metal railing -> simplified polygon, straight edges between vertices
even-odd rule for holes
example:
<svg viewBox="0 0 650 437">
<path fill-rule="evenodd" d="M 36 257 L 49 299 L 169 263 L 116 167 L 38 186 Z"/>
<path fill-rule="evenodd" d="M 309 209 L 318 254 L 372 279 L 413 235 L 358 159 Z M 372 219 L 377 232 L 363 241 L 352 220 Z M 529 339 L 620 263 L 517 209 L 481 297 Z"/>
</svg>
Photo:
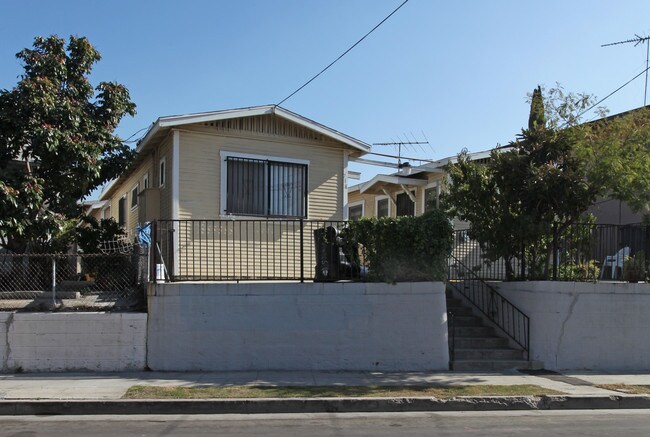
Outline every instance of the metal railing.
<svg viewBox="0 0 650 437">
<path fill-rule="evenodd" d="M 147 253 L 137 253 L 127 254 L 0 254 L 0 310 L 36 310 L 65 308 L 79 310 L 140 310 L 144 308 L 145 296 L 145 287 L 147 280 Z"/>
<path fill-rule="evenodd" d="M 506 335 L 522 348 L 527 361 L 529 358 L 530 330 L 530 318 L 516 306 L 503 296 L 493 287 L 482 279 L 452 254 L 449 259 L 449 279 L 448 284 L 454 288 Z M 455 349 L 452 338 L 451 352 Z"/>
<path fill-rule="evenodd" d="M 158 220 L 152 223 L 152 244 L 154 255 L 151 259 L 150 274 L 154 281 L 232 281 L 269 280 L 362 280 L 363 262 L 356 248 L 349 247 L 338 237 L 338 233 L 346 227 L 347 222 L 297 219 L 241 220 L 217 219 L 211 220 Z"/>
<path fill-rule="evenodd" d="M 470 238 L 471 230 L 455 231 L 453 255 L 458 259 L 480 278 L 490 280 L 550 280 L 573 281 L 620 280 L 644 280 L 650 268 L 648 255 L 650 251 L 650 226 L 641 224 L 627 225 L 609 225 L 575 224 L 562 231 L 557 229 L 543 241 L 523 247 L 515 251 L 508 257 L 503 257 L 493 261 L 487 259 L 478 241 Z"/>
</svg>

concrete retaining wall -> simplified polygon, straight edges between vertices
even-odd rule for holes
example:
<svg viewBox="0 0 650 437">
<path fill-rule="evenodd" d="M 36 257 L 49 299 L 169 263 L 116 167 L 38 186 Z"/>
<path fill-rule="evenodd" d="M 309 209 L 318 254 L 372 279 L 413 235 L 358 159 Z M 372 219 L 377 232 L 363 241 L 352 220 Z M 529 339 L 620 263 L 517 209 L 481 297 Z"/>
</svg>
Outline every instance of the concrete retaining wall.
<svg viewBox="0 0 650 437">
<path fill-rule="evenodd" d="M 140 313 L 12 313 L 2 312 L 0 316 L 0 346 L 1 372 L 22 370 L 27 372 L 84 370 L 82 371 L 109 371 L 142 370 L 146 368 L 146 333 L 147 315 Z"/>
<path fill-rule="evenodd" d="M 228 370 L 286 370 L 309 369 L 332 370 L 446 370 L 448 366 L 447 326 L 444 287 L 442 283 L 366 284 L 358 283 L 251 283 L 229 284 L 201 283 L 156 284 L 149 292 L 148 365 L 153 370 L 167 371 Z"/>
<path fill-rule="evenodd" d="M 650 284 L 608 283 L 580 283 L 540 281 L 496 283 L 498 290 L 531 318 L 531 359 L 542 361 L 546 369 L 555 370 L 569 369 L 612 370 L 650 370 Z"/>
</svg>

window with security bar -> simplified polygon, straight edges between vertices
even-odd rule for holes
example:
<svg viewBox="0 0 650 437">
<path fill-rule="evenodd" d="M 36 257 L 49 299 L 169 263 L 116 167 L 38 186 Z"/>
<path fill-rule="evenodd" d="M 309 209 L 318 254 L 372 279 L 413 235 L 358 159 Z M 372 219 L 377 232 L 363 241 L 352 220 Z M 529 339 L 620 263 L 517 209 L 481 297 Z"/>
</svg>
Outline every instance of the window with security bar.
<svg viewBox="0 0 650 437">
<path fill-rule="evenodd" d="M 307 165 L 267 160 L 233 157 L 226 157 L 226 214 L 253 216 L 280 217 L 306 217 L 307 205 Z"/>
<path fill-rule="evenodd" d="M 415 204 L 407 193 L 401 193 L 396 196 L 396 214 L 398 217 L 403 216 L 415 216 Z M 411 194 L 416 195 L 412 191 Z"/>
</svg>

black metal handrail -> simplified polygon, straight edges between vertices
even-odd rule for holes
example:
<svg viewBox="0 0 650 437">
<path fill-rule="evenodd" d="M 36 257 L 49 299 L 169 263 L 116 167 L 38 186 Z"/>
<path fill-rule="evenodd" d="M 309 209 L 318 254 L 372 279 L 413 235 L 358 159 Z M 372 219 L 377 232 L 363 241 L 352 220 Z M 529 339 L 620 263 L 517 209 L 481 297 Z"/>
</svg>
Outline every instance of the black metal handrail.
<svg viewBox="0 0 650 437">
<path fill-rule="evenodd" d="M 449 276 L 448 284 L 453 287 L 505 334 L 523 349 L 527 360 L 529 359 L 530 337 L 530 318 L 515 305 L 502 295 L 493 287 L 482 279 L 453 255 L 450 255 Z"/>
</svg>

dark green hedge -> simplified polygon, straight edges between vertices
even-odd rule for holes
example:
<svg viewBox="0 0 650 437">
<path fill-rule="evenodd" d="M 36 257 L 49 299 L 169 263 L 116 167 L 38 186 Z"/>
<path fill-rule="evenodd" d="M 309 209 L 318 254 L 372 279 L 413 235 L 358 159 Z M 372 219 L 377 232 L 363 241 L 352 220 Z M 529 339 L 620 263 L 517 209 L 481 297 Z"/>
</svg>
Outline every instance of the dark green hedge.
<svg viewBox="0 0 650 437">
<path fill-rule="evenodd" d="M 418 217 L 380 218 L 364 218 L 350 223 L 340 236 L 348 244 L 359 245 L 361 259 L 360 262 L 368 268 L 368 280 L 379 282 L 442 281 L 446 278 L 448 256 L 452 251 L 453 237 L 453 227 L 445 213 L 439 210 L 432 210 Z"/>
</svg>

